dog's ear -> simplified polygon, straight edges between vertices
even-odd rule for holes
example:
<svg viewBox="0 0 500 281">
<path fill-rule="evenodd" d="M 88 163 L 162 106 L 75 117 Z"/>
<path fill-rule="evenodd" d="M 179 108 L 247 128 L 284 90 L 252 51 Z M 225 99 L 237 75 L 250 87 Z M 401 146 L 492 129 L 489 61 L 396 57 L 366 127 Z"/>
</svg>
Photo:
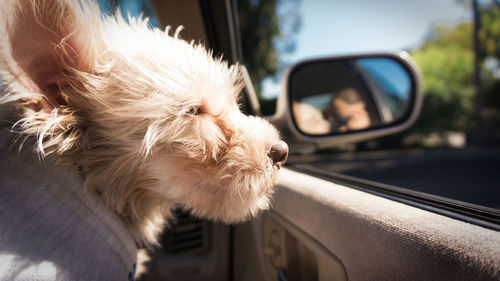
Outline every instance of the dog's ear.
<svg viewBox="0 0 500 281">
<path fill-rule="evenodd" d="M 50 111 L 54 108 L 66 103 L 65 98 L 61 95 L 60 89 L 67 81 L 68 74 L 75 70 L 88 72 L 96 48 L 88 44 L 90 38 L 89 25 L 100 23 L 99 13 L 93 12 L 87 9 L 97 9 L 96 5 L 82 5 L 82 2 L 67 0 L 2 0 L 0 7 L 3 11 L 0 29 L 1 43 L 0 55 L 2 76 L 4 83 L 10 86 L 15 85 L 11 91 L 19 93 L 24 91 L 24 102 L 37 111 Z"/>
</svg>

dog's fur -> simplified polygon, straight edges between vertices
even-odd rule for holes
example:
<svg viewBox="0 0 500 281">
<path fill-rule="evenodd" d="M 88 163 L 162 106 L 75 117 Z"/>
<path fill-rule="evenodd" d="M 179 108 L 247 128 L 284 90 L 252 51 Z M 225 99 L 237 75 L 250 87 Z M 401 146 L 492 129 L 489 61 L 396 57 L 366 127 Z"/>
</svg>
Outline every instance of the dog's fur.
<svg viewBox="0 0 500 281">
<path fill-rule="evenodd" d="M 178 29 L 173 36 L 168 28 L 164 31 L 148 28 L 148 20 L 130 19 L 128 24 L 120 15 L 102 17 L 96 4 L 85 0 L 4 0 L 0 6 L 1 26 L 0 73 L 6 87 L 1 103 L 13 103 L 19 111 L 19 118 L 13 129 L 25 138 L 37 138 L 36 151 L 43 157 L 52 157 L 84 178 L 84 187 L 89 191 L 98 193 L 106 205 L 121 218 L 138 242 L 149 245 L 154 244 L 157 233 L 162 230 L 164 220 L 175 206 L 188 209 L 196 216 L 228 222 L 237 222 L 249 218 L 268 206 L 279 167 L 269 156 L 270 147 L 281 142 L 277 130 L 263 119 L 244 115 L 238 109 L 237 98 L 242 86 L 237 68 L 215 58 L 202 46 L 179 39 Z"/>
</svg>

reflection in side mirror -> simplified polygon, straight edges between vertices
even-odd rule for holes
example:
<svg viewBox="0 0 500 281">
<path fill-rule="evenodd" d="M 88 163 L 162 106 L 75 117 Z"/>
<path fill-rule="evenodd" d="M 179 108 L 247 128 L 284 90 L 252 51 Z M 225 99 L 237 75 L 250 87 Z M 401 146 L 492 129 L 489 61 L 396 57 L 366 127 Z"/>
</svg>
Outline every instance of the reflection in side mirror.
<svg viewBox="0 0 500 281">
<path fill-rule="evenodd" d="M 292 117 L 298 130 L 307 135 L 327 135 L 342 134 L 353 131 L 362 131 L 390 126 L 405 121 L 411 112 L 413 102 L 415 98 L 415 87 L 408 69 L 399 61 L 391 57 L 373 57 L 341 58 L 327 60 L 313 61 L 299 65 L 290 73 L 289 86 Z"/>
</svg>

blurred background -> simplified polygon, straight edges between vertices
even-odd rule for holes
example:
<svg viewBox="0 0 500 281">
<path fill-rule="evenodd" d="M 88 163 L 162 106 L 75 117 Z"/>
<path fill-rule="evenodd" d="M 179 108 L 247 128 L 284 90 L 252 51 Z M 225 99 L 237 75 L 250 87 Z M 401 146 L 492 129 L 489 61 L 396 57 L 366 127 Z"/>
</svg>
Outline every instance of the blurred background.
<svg viewBox="0 0 500 281">
<path fill-rule="evenodd" d="M 404 50 L 411 54 L 423 74 L 424 92 L 423 108 L 419 118 L 412 127 L 398 134 L 358 143 L 343 143 L 334 148 L 307 155 L 291 155 L 287 165 L 305 165 L 309 167 L 370 180 L 494 209 L 500 208 L 500 0 L 427 0 L 423 1 L 401 0 L 372 1 L 368 0 L 235 0 L 244 63 L 248 69 L 264 115 L 272 115 L 276 107 L 276 99 L 282 90 L 283 70 L 304 59 L 342 55 L 397 51 Z M 150 0 L 98 0 L 102 10 L 109 13 L 119 9 L 125 15 L 149 17 L 151 26 L 159 26 Z M 183 22 L 181 18 L 170 23 L 175 26 Z M 162 1 L 152 1 L 158 5 Z"/>
<path fill-rule="evenodd" d="M 282 74 L 284 69 L 304 59 L 339 55 L 406 50 L 418 64 L 423 75 L 424 89 L 424 103 L 419 119 L 411 128 L 398 134 L 353 144 L 341 144 L 337 147 L 310 155 L 297 155 L 289 159 L 292 165 L 306 163 L 317 168 L 363 178 L 493 208 L 500 208 L 500 61 L 500 1 L 446 0 L 409 1 L 395 0 L 381 1 L 359 0 L 348 1 L 298 0 L 237 0 L 245 64 L 248 68 L 265 115 L 274 114 L 276 98 L 282 89 Z"/>
</svg>

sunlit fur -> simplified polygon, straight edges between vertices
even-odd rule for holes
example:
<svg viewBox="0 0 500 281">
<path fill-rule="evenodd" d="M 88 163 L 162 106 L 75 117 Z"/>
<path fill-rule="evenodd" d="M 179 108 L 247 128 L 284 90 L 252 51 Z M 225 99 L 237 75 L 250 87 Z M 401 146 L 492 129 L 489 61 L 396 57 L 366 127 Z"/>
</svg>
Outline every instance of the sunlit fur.
<svg viewBox="0 0 500 281">
<path fill-rule="evenodd" d="M 238 68 L 212 56 L 203 46 L 178 39 L 178 31 L 149 29 L 147 20 L 130 19 L 128 24 L 120 15 L 109 17 L 100 16 L 97 5 L 86 1 L 54 0 L 9 0 L 4 3 L 2 18 L 8 18 L 1 26 L 0 72 L 7 90 L 0 102 L 13 104 L 19 109 L 19 119 L 13 128 L 23 138 L 37 138 L 36 150 L 42 157 L 51 157 L 83 176 L 85 189 L 99 193 L 106 205 L 124 221 L 138 242 L 151 245 L 174 206 L 189 209 L 194 215 L 226 222 L 242 221 L 269 207 L 269 199 L 278 171 L 268 156 L 270 146 L 279 141 L 278 133 L 268 122 L 260 118 L 243 115 L 238 109 L 237 98 L 242 87 Z M 43 71 L 29 63 L 23 62 L 25 53 L 34 53 L 29 59 L 39 56 Z M 25 34 L 27 25 L 35 35 Z"/>
</svg>

